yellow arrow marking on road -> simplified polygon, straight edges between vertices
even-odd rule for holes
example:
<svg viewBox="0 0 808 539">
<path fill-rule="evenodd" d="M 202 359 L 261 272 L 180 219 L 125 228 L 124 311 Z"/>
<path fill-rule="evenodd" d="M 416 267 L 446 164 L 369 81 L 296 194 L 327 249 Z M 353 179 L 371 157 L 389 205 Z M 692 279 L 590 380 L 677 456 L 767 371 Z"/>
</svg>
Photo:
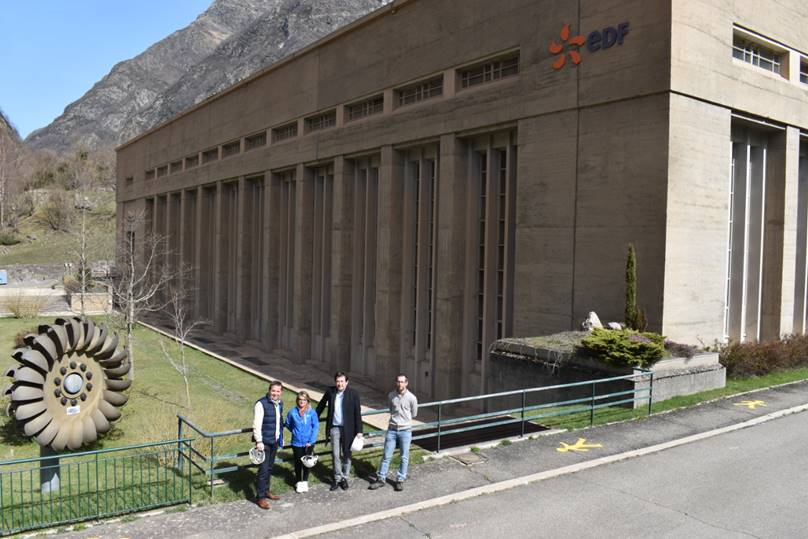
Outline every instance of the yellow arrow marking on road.
<svg viewBox="0 0 808 539">
<path fill-rule="evenodd" d="M 585 438 L 580 438 L 573 444 L 568 444 L 564 442 L 560 442 L 562 446 L 555 449 L 559 452 L 567 452 L 571 451 L 578 452 L 587 452 L 591 448 L 600 448 L 603 446 L 600 444 L 587 444 Z"/>
<path fill-rule="evenodd" d="M 763 400 L 744 400 L 734 404 L 737 406 L 745 406 L 749 409 L 755 410 L 758 407 L 768 407 Z"/>
</svg>

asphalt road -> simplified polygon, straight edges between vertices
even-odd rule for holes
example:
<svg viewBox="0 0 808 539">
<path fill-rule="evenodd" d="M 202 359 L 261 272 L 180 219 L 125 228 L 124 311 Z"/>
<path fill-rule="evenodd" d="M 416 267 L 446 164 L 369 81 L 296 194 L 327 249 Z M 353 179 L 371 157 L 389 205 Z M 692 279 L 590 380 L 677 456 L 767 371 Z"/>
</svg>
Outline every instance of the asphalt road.
<svg viewBox="0 0 808 539">
<path fill-rule="evenodd" d="M 802 412 L 748 428 L 652 454 L 444 506 L 343 530 L 327 537 L 348 538 L 409 538 L 590 537 L 607 538 L 659 537 L 714 538 L 783 537 L 808 538 L 808 412 Z"/>
</svg>

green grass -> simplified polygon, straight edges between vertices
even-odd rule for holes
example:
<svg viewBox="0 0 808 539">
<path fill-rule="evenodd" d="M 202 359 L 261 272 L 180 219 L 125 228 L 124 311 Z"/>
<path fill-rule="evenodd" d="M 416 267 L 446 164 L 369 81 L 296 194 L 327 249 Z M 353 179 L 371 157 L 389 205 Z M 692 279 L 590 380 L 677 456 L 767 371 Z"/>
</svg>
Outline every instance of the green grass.
<svg viewBox="0 0 808 539">
<path fill-rule="evenodd" d="M 57 232 L 42 224 L 36 217 L 32 216 L 20 220 L 17 227 L 17 236 L 22 240 L 19 244 L 3 247 L 4 251 L 0 251 L 4 265 L 21 264 L 45 264 L 69 262 L 76 262 L 75 252 L 78 246 L 78 238 L 76 232 L 81 228 L 77 217 L 75 218 L 70 232 Z M 115 239 L 115 219 L 114 198 L 110 197 L 112 206 L 110 212 L 110 201 L 105 201 L 88 212 L 86 221 L 88 254 L 90 261 L 114 259 Z M 36 238 L 28 241 L 29 235 Z"/>
</svg>

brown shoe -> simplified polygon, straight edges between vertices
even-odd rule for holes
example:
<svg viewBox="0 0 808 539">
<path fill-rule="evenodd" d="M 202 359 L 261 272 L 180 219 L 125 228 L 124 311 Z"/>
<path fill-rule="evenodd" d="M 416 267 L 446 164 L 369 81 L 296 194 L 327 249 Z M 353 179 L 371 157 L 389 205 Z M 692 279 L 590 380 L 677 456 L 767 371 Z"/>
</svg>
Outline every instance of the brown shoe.
<svg viewBox="0 0 808 539">
<path fill-rule="evenodd" d="M 270 509 L 270 505 L 269 501 L 265 498 L 261 498 L 256 502 L 257 504 L 261 509 L 268 510 Z"/>
<path fill-rule="evenodd" d="M 267 498 L 270 500 L 276 501 L 281 499 L 281 497 L 272 493 L 271 491 L 267 491 L 265 498 Z"/>
</svg>

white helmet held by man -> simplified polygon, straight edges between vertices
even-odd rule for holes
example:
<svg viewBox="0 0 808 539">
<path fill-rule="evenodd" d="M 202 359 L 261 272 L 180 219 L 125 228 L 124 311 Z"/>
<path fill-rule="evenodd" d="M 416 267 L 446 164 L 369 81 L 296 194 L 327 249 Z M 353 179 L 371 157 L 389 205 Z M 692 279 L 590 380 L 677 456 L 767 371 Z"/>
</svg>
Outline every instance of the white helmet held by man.
<svg viewBox="0 0 808 539">
<path fill-rule="evenodd" d="M 351 451 L 354 452 L 360 451 L 363 449 L 364 445 L 364 439 L 362 435 L 357 434 L 353 441 L 351 445 Z"/>
<path fill-rule="evenodd" d="M 249 457 L 252 463 L 256 465 L 261 464 L 265 459 L 265 452 L 254 447 L 249 450 Z"/>
<path fill-rule="evenodd" d="M 305 455 L 301 457 L 302 464 L 307 468 L 311 468 L 317 463 L 318 459 L 319 458 L 315 455 Z"/>
</svg>

